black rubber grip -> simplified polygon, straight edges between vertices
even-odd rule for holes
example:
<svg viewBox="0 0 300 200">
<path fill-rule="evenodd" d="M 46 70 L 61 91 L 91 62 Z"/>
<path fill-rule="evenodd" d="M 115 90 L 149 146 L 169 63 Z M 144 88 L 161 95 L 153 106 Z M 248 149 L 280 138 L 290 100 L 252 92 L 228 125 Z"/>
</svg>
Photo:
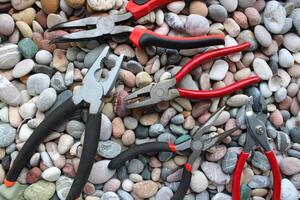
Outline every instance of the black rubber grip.
<svg viewBox="0 0 300 200">
<path fill-rule="evenodd" d="M 178 189 L 177 190 L 172 198 L 172 200 L 180 200 L 184 199 L 185 194 L 186 196 L 187 191 L 189 188 L 191 180 L 192 175 L 191 172 L 190 172 L 185 168 L 184 167 L 183 172 L 181 182 Z"/>
<path fill-rule="evenodd" d="M 149 142 L 151 143 L 147 143 L 139 145 L 132 147 L 125 151 L 124 151 L 116 157 L 109 162 L 108 168 L 113 169 L 117 169 L 124 165 L 127 160 L 130 160 L 136 157 L 140 154 L 150 153 L 159 152 L 170 152 L 171 150 L 169 147 L 168 143 L 162 142 Z"/>
<path fill-rule="evenodd" d="M 182 40 L 176 40 L 168 39 L 161 37 L 157 37 L 151 34 L 146 33 L 140 38 L 139 42 L 140 46 L 144 47 L 149 46 L 156 46 L 164 48 L 173 49 L 179 49 L 177 50 L 184 49 L 189 49 L 205 47 L 224 44 L 224 40 L 220 38 L 216 38 L 212 39 L 211 38 L 207 39 L 200 39 L 195 38 L 195 40 L 185 40 L 183 37 Z"/>
<path fill-rule="evenodd" d="M 79 106 L 75 105 L 71 97 L 68 99 L 47 116 L 43 122 L 37 127 L 24 145 L 19 152 L 18 156 L 16 157 L 10 170 L 7 175 L 6 179 L 12 182 L 16 181 L 21 171 L 34 153 L 37 148 L 43 141 L 51 132 L 52 128 L 53 129 L 68 118 L 73 111 Z"/>
<path fill-rule="evenodd" d="M 77 173 L 74 180 L 66 200 L 72 200 L 77 199 L 80 195 L 89 177 L 95 158 L 97 150 L 100 135 L 99 132 L 101 128 L 101 115 L 99 114 L 89 114 L 86 126 L 85 132 L 84 141 L 81 157 Z M 101 173 L 103 172 L 98 172 Z"/>
</svg>

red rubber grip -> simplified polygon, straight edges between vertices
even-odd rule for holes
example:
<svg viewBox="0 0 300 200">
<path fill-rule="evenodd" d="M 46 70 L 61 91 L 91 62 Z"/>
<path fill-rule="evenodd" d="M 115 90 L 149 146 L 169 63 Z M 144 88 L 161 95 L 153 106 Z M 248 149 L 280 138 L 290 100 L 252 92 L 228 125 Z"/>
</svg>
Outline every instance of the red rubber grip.
<svg viewBox="0 0 300 200">
<path fill-rule="evenodd" d="M 250 153 L 242 152 L 240 155 L 237 163 L 235 169 L 233 176 L 232 183 L 232 199 L 235 200 L 240 200 L 240 183 L 241 177 L 243 170 L 245 164 L 248 158 L 250 157 Z"/>
<path fill-rule="evenodd" d="M 281 175 L 279 166 L 277 162 L 276 156 L 274 152 L 275 151 L 267 151 L 269 152 L 265 152 L 265 156 L 266 155 L 271 166 L 272 171 L 273 175 L 273 200 L 280 200 L 281 190 Z"/>
<path fill-rule="evenodd" d="M 197 36 L 199 37 L 183 37 L 167 36 L 158 34 L 150 30 L 138 28 L 134 28 L 129 37 L 130 40 L 136 47 L 141 48 L 147 46 L 156 46 L 165 48 L 176 49 L 188 49 L 204 47 L 224 44 L 224 36 L 219 34 L 220 35 Z"/>
<path fill-rule="evenodd" d="M 136 3 L 132 0 L 130 1 L 129 1 L 126 7 L 126 10 L 130 12 L 133 16 L 135 20 L 137 20 L 142 17 L 148 14 L 155 9 L 177 0 L 149 0 L 144 3 L 140 5 Z"/>
<path fill-rule="evenodd" d="M 246 87 L 256 83 L 258 83 L 262 80 L 257 76 L 254 76 L 237 82 L 222 88 L 214 90 L 188 90 L 181 88 L 177 88 L 178 91 L 180 96 L 182 97 L 196 99 L 206 99 L 219 98 L 230 94 Z"/>
<path fill-rule="evenodd" d="M 192 166 L 188 163 L 185 164 L 185 168 L 188 172 L 192 172 Z"/>
<path fill-rule="evenodd" d="M 176 146 L 174 144 L 170 143 L 168 143 L 169 149 L 170 147 L 171 152 L 176 153 L 177 151 Z"/>
<path fill-rule="evenodd" d="M 245 50 L 250 47 L 250 43 L 246 42 L 239 45 L 234 46 L 230 47 L 216 49 L 211 51 L 208 51 L 196 56 L 182 67 L 180 71 L 175 75 L 175 78 L 177 83 L 181 81 L 185 76 L 200 65 L 210 60 L 221 57 L 225 56 Z"/>
</svg>

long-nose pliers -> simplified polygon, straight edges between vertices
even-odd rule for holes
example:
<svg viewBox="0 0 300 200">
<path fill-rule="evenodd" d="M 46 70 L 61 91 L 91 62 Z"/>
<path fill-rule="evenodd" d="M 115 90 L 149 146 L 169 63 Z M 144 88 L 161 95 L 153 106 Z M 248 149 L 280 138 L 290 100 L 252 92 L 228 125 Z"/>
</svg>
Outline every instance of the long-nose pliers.
<svg viewBox="0 0 300 200">
<path fill-rule="evenodd" d="M 266 129 L 267 113 L 262 112 L 256 113 L 253 110 L 253 98 L 251 97 L 246 107 L 246 113 L 247 133 L 246 142 L 240 155 L 234 171 L 232 183 L 232 194 L 233 200 L 240 200 L 240 181 L 244 166 L 246 162 L 250 157 L 254 147 L 260 146 L 265 152 L 265 154 L 270 164 L 273 175 L 273 200 L 280 200 L 281 186 L 281 175 L 279 166 L 276 157 L 275 153 L 268 142 Z"/>
<path fill-rule="evenodd" d="M 179 187 L 171 200 L 182 200 L 184 197 L 190 185 L 192 174 L 192 167 L 196 159 L 200 157 L 201 153 L 209 149 L 214 146 L 218 145 L 224 139 L 229 136 L 239 128 L 235 128 L 230 130 L 216 136 L 202 135 L 205 133 L 207 133 L 214 124 L 221 114 L 226 107 L 222 107 L 209 118 L 206 123 L 201 126 L 192 137 L 192 139 L 186 141 L 180 144 L 176 145 L 170 143 L 162 142 L 152 142 L 134 146 L 123 152 L 113 159 L 110 162 L 108 166 L 111 169 L 117 169 L 126 164 L 126 161 L 130 160 L 136 157 L 141 154 L 161 152 L 168 152 L 179 153 L 186 150 L 191 149 L 191 154 L 189 155 L 187 163 L 184 165 L 181 183 L 180 183 Z"/>
<path fill-rule="evenodd" d="M 177 37 L 160 35 L 150 30 L 123 25 L 116 25 L 121 22 L 125 22 L 131 19 L 137 20 L 154 10 L 176 0 L 130 0 L 126 7 L 127 12 L 124 14 L 120 14 L 104 16 L 93 16 L 56 25 L 47 30 L 50 31 L 61 29 L 84 29 L 93 28 L 91 29 L 77 32 L 61 36 L 51 41 L 53 43 L 89 40 L 99 38 L 117 36 L 129 36 L 129 40 L 137 47 L 140 48 L 148 46 L 156 46 L 171 49 L 188 49 L 204 47 L 224 44 L 224 35 L 213 35 L 193 37 Z"/>
<path fill-rule="evenodd" d="M 14 185 L 20 173 L 37 148 L 55 127 L 67 119 L 76 109 L 81 107 L 84 101 L 89 104 L 89 114 L 87 120 L 83 148 L 77 174 L 74 180 L 67 198 L 69 200 L 73 200 L 79 197 L 83 188 L 87 181 L 96 155 L 100 133 L 101 123 L 102 97 L 109 94 L 113 88 L 114 88 L 123 59 L 123 55 L 119 56 L 114 66 L 105 77 L 99 76 L 102 72 L 103 60 L 109 53 L 109 47 L 106 47 L 96 60 L 83 79 L 83 84 L 79 89 L 74 91 L 74 95 L 68 99 L 47 116 L 45 120 L 35 129 L 31 136 L 24 145 L 20 151 L 6 177 L 5 182 L 4 180 L 5 185 L 9 187 Z"/>
<path fill-rule="evenodd" d="M 175 77 L 156 83 L 151 84 L 132 93 L 126 96 L 125 100 L 128 102 L 127 107 L 130 108 L 142 108 L 155 105 L 159 103 L 164 101 L 168 101 L 180 96 L 181 97 L 192 99 L 208 99 L 219 98 L 237 91 L 252 84 L 260 82 L 262 80 L 257 76 L 252 76 L 243 80 L 237 82 L 220 89 L 212 90 L 189 90 L 181 88 L 177 88 L 176 85 L 189 73 L 193 70 L 198 67 L 202 64 L 213 59 L 225 56 L 242 51 L 247 49 L 251 45 L 246 42 L 239 45 L 234 46 L 230 47 L 221 48 L 205 52 L 196 56 L 188 62 L 176 73 Z"/>
</svg>

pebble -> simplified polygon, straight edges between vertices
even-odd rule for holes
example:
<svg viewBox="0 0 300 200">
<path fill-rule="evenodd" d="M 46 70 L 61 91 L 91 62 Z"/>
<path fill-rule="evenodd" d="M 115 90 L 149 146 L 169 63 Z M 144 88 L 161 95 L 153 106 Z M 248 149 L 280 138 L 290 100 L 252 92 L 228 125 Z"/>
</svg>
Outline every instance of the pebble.
<svg viewBox="0 0 300 200">
<path fill-rule="evenodd" d="M 143 199 L 145 198 L 149 198 L 153 196 L 154 196 L 158 189 L 158 185 L 154 182 L 149 180 L 150 181 L 144 181 L 137 183 L 133 185 L 133 193 L 137 195 L 138 197 Z"/>
<path fill-rule="evenodd" d="M 85 129 L 85 124 L 81 122 L 74 120 L 72 120 L 68 122 L 67 121 L 66 128 L 67 133 L 74 137 L 76 139 L 80 139 Z"/>
<path fill-rule="evenodd" d="M 269 186 L 271 183 L 270 178 L 266 176 L 258 175 L 254 175 L 251 180 L 248 184 L 249 187 L 253 189 L 260 188 L 264 188 L 269 187 Z"/>
<path fill-rule="evenodd" d="M 43 112 L 46 111 L 52 107 L 50 106 L 53 106 L 57 98 L 57 96 L 56 91 L 52 88 L 48 88 L 44 90 L 43 90 L 39 96 L 38 97 L 36 103 L 36 107 L 37 105 L 38 110 Z"/>
<path fill-rule="evenodd" d="M 208 180 L 203 172 L 202 172 L 198 170 L 194 171 L 193 170 L 193 174 L 191 180 L 190 186 L 192 190 L 193 191 L 197 193 L 198 193 L 202 192 L 206 190 L 208 186 Z"/>
<path fill-rule="evenodd" d="M 217 22 L 224 22 L 228 15 L 227 10 L 221 5 L 215 4 L 208 6 L 208 14 L 211 19 Z"/>
<path fill-rule="evenodd" d="M 16 199 L 14 198 L 20 199 L 24 199 L 24 198 L 23 194 L 25 190 L 28 186 L 29 185 L 24 185 L 17 182 L 11 187 L 6 187 L 4 184 L 0 185 L 0 197 L 6 199 Z"/>
<path fill-rule="evenodd" d="M 238 6 L 238 0 L 231 0 L 233 1 L 225 0 L 220 0 L 220 2 L 222 5 L 227 11 L 228 12 L 230 13 L 236 10 Z"/>
<path fill-rule="evenodd" d="M 232 199 L 231 196 L 223 193 L 218 193 L 214 196 L 213 197 L 211 200 L 231 200 Z"/>
<path fill-rule="evenodd" d="M 224 24 L 224 28 L 228 34 L 232 37 L 236 37 L 238 36 L 240 32 L 240 28 L 238 24 L 235 21 L 235 20 L 231 18 L 227 18 L 226 20 L 225 18 Z"/>
<path fill-rule="evenodd" d="M 112 132 L 112 124 L 109 118 L 104 114 L 102 114 L 101 126 L 100 135 L 100 140 L 105 141 L 105 140 L 109 140 L 110 136 L 111 138 Z"/>
<path fill-rule="evenodd" d="M 235 168 L 237 162 L 238 156 L 236 152 L 232 151 L 230 151 L 228 150 L 224 157 L 222 161 L 222 168 L 223 172 L 225 172 L 227 174 L 232 174 Z"/>
<path fill-rule="evenodd" d="M 144 87 L 151 83 L 152 82 L 152 78 L 151 77 L 148 73 L 144 72 L 141 72 L 137 74 L 136 77 L 136 86 L 140 88 Z"/>
<path fill-rule="evenodd" d="M 226 174 L 223 173 L 220 165 L 216 164 L 217 163 L 209 162 L 206 161 L 201 164 L 201 168 L 205 174 L 207 178 L 215 184 L 219 185 L 223 185 L 227 184 L 230 180 L 230 176 Z"/>
<path fill-rule="evenodd" d="M 219 126 L 225 124 L 230 118 L 230 113 L 226 111 L 223 111 L 220 115 L 218 119 L 215 121 L 214 126 Z"/>
<path fill-rule="evenodd" d="M 41 180 L 29 186 L 25 189 L 24 194 L 25 199 L 36 200 L 46 200 L 51 199 L 55 192 L 55 184 Z"/>
<path fill-rule="evenodd" d="M 57 181 L 61 174 L 61 172 L 59 168 L 55 167 L 51 167 L 47 169 L 41 174 L 41 176 L 42 178 L 47 181 L 52 182 L 53 182 Z"/>
<path fill-rule="evenodd" d="M 56 12 L 59 6 L 59 0 L 48 1 L 46 0 L 41 0 L 41 2 L 40 0 L 43 12 L 47 14 L 54 13 Z"/>
<path fill-rule="evenodd" d="M 209 25 L 210 27 L 208 20 L 204 17 L 200 15 L 192 14 L 188 16 L 185 25 L 185 29 L 188 34 L 192 36 L 200 36 L 205 35 L 207 34 L 209 30 Z"/>
<path fill-rule="evenodd" d="M 128 173 L 133 174 L 139 174 L 144 170 L 144 166 L 143 162 L 138 159 L 133 159 L 129 161 L 128 168 Z"/>
<path fill-rule="evenodd" d="M 260 25 L 256 25 L 258 26 L 255 26 L 254 30 L 254 34 L 257 41 L 260 45 L 264 47 L 268 47 L 271 46 L 272 42 L 272 38 L 271 35 L 264 26 Z"/>
<path fill-rule="evenodd" d="M 34 117 L 36 113 L 37 109 L 35 104 L 33 103 L 28 103 L 30 102 L 26 103 L 24 103 L 21 107 L 20 105 L 19 112 L 20 116 L 24 119 L 29 119 Z"/>
<path fill-rule="evenodd" d="M 106 11 L 111 9 L 115 6 L 116 2 L 115 0 L 87 0 L 87 2 L 91 9 L 93 9 L 95 11 Z"/>
<path fill-rule="evenodd" d="M 18 48 L 20 52 L 23 56 L 23 57 L 28 58 L 33 58 L 36 54 L 38 51 L 38 46 L 34 43 L 32 39 L 28 38 L 23 38 L 25 39 L 20 40 L 18 44 Z"/>
<path fill-rule="evenodd" d="M 283 50 L 282 48 L 279 52 L 279 62 L 280 66 L 284 68 L 288 68 L 293 66 L 295 61 L 294 62 L 294 57 L 292 55 L 288 50 L 283 48 Z"/>
<path fill-rule="evenodd" d="M 8 124 L 0 124 L 0 147 L 3 148 L 7 147 L 13 143 L 15 139 L 16 135 L 16 129 L 15 129 Z"/>
<path fill-rule="evenodd" d="M 238 94 L 236 95 L 235 95 L 229 98 L 226 103 L 228 106 L 235 107 L 240 107 L 244 105 L 246 105 L 249 100 L 249 97 L 246 95 L 242 94 Z"/>
<path fill-rule="evenodd" d="M 101 200 L 120 200 L 119 196 L 117 194 L 113 192 L 106 192 L 101 196 Z"/>
<path fill-rule="evenodd" d="M 70 189 L 73 182 L 73 179 L 67 177 L 63 175 L 61 176 L 60 176 L 58 180 L 56 182 L 56 193 L 59 199 L 66 199 L 66 198 L 68 194 Z"/>
<path fill-rule="evenodd" d="M 185 6 L 185 2 L 183 1 L 176 1 L 172 2 L 167 5 L 167 9 L 172 12 L 178 14 L 183 10 Z"/>
<path fill-rule="evenodd" d="M 293 142 L 298 143 L 300 144 L 300 129 L 298 128 L 294 128 L 290 130 L 290 136 Z"/>
<path fill-rule="evenodd" d="M 67 134 L 63 134 L 59 139 L 58 144 L 58 151 L 60 154 L 64 154 L 68 152 L 70 150 L 74 143 L 74 138 L 71 136 Z"/>
<path fill-rule="evenodd" d="M 293 33 L 288 33 L 284 35 L 283 43 L 284 47 L 288 49 L 290 51 L 294 53 L 299 52 L 300 50 L 300 38 L 297 34 Z"/>
<path fill-rule="evenodd" d="M 286 14 L 286 12 L 284 8 L 279 2 L 275 1 L 269 1 L 266 5 L 266 6 L 263 13 L 263 18 L 265 27 L 272 33 L 275 34 L 277 34 L 281 32 L 285 24 Z"/>
<path fill-rule="evenodd" d="M 268 161 L 265 155 L 260 152 L 256 151 L 254 153 L 251 161 L 252 165 L 259 169 L 263 171 L 267 171 L 270 170 L 270 166 Z"/>
<path fill-rule="evenodd" d="M 54 165 L 55 166 L 60 169 L 63 168 L 66 162 L 66 158 L 64 156 L 60 155 L 58 151 L 58 147 L 56 143 L 52 142 L 48 142 L 47 144 L 46 142 L 45 148 L 46 146 L 46 150 L 50 157 Z"/>
<path fill-rule="evenodd" d="M 111 141 L 100 141 L 98 145 L 98 147 L 97 151 L 99 155 L 105 158 L 111 159 L 116 157 L 121 151 L 121 147 L 118 143 Z"/>
<path fill-rule="evenodd" d="M 160 200 L 171 200 L 171 199 L 173 195 L 173 191 L 168 187 L 163 186 L 165 187 L 160 188 L 158 192 L 156 193 L 155 198 L 155 199 Z"/>
<path fill-rule="evenodd" d="M 291 181 L 285 178 L 281 180 L 281 193 L 280 197 L 281 199 L 296 200 L 298 199 L 298 192 L 297 190 Z"/>
<path fill-rule="evenodd" d="M 15 24 L 13 19 L 10 15 L 6 14 L 2 13 L 4 14 L 0 14 L 0 22 L 2 25 L 0 28 L 0 34 L 7 36 L 11 35 L 13 33 L 15 26 Z"/>
<path fill-rule="evenodd" d="M 249 30 L 245 30 L 241 32 L 238 36 L 236 40 L 237 40 L 239 44 L 240 43 L 246 42 L 250 43 L 251 46 L 248 49 L 248 51 L 254 51 L 256 48 L 257 50 L 258 44 L 256 40 L 255 36 L 253 32 Z"/>
<path fill-rule="evenodd" d="M 26 175 L 26 181 L 28 184 L 32 184 L 36 182 L 40 179 L 42 172 L 38 167 L 34 167 L 28 171 Z"/>
<path fill-rule="evenodd" d="M 0 69 L 10 69 L 14 67 L 21 59 L 21 55 L 18 49 L 18 46 L 14 44 L 9 44 L 10 43 L 6 44 L 1 44 L 0 47 Z"/>
<path fill-rule="evenodd" d="M 50 80 L 49 76 L 46 75 L 41 73 L 39 73 L 30 76 L 27 81 L 27 90 L 30 95 L 35 96 L 39 95 L 44 90 L 48 88 L 49 88 L 50 84 Z"/>
<path fill-rule="evenodd" d="M 121 185 L 121 181 L 115 178 L 113 178 L 111 179 L 104 184 L 103 191 L 106 192 L 116 192 L 119 188 Z"/>
<path fill-rule="evenodd" d="M 19 10 L 23 10 L 27 8 L 32 6 L 35 2 L 35 0 L 12 0 L 11 3 L 14 9 Z"/>
<path fill-rule="evenodd" d="M 149 129 L 149 136 L 154 137 L 156 137 L 161 134 L 165 132 L 165 129 L 163 125 L 161 124 L 154 124 L 150 126 Z"/>
<path fill-rule="evenodd" d="M 45 50 L 40 50 L 36 53 L 35 58 L 35 59 L 38 64 L 45 65 L 49 65 L 51 62 L 53 58 L 52 54 L 49 51 Z"/>
<path fill-rule="evenodd" d="M 93 165 L 88 181 L 94 184 L 102 184 L 106 182 L 115 174 L 115 170 L 111 170 L 107 167 L 110 161 L 108 160 L 102 160 L 97 162 Z M 98 172 L 101 171 L 101 173 Z"/>
<path fill-rule="evenodd" d="M 267 62 L 260 58 L 255 58 L 257 59 L 254 59 L 253 63 L 253 67 L 255 72 L 261 79 L 265 80 L 269 80 L 273 75 L 273 74 L 268 64 L 267 63 Z"/>
<path fill-rule="evenodd" d="M 169 25 L 168 26 L 176 30 L 183 30 L 185 25 L 183 21 L 181 20 L 179 16 L 174 13 L 165 13 L 164 18 L 165 18 L 165 22 Z"/>
<path fill-rule="evenodd" d="M 286 88 L 282 87 L 277 91 L 276 90 L 275 95 L 274 98 L 275 96 L 275 100 L 278 104 L 279 103 L 283 101 L 284 101 L 284 100 L 287 96 L 287 92 Z"/>
<path fill-rule="evenodd" d="M 189 10 L 190 14 L 195 14 L 200 15 L 206 17 L 208 14 L 208 9 L 205 3 L 204 3 L 200 1 L 193 1 L 190 3 Z"/>
<path fill-rule="evenodd" d="M 16 64 L 12 72 L 12 76 L 16 78 L 19 78 L 24 76 L 31 72 L 35 64 L 33 60 L 31 59 L 25 59 L 21 61 Z"/>
<path fill-rule="evenodd" d="M 290 176 L 290 175 L 294 175 L 300 172 L 300 167 L 299 169 L 300 161 L 300 160 L 296 158 L 292 157 L 286 157 L 282 159 L 280 163 L 280 168 L 283 174 Z"/>
<path fill-rule="evenodd" d="M 245 15 L 247 16 L 248 20 L 250 26 L 255 26 L 261 23 L 262 20 L 261 17 L 260 13 L 258 12 L 256 8 L 250 7 L 249 7 L 245 9 Z"/>
<path fill-rule="evenodd" d="M 213 65 L 211 70 L 209 74 L 211 80 L 215 80 L 219 81 L 224 79 L 227 71 L 228 71 L 229 66 L 227 62 L 223 60 L 217 60 Z"/>
</svg>

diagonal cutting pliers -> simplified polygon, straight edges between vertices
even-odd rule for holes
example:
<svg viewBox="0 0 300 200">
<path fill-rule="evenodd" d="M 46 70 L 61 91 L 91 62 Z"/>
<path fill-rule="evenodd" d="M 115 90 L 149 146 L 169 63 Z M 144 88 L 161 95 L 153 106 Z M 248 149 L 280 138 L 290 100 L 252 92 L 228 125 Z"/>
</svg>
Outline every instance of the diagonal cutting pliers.
<svg viewBox="0 0 300 200">
<path fill-rule="evenodd" d="M 237 82 L 220 89 L 212 90 L 189 90 L 181 88 L 177 88 L 176 85 L 189 73 L 197 67 L 204 63 L 213 59 L 225 56 L 242 51 L 247 49 L 251 45 L 246 42 L 239 45 L 234 46 L 230 47 L 221 48 L 205 52 L 196 56 L 182 67 L 180 71 L 177 72 L 174 78 L 151 84 L 132 93 L 126 96 L 127 106 L 129 108 L 141 108 L 155 105 L 161 102 L 171 100 L 177 97 L 183 97 L 191 99 L 209 99 L 218 98 L 223 96 L 228 95 L 252 84 L 260 82 L 262 80 L 257 76 L 253 76 Z"/>
<path fill-rule="evenodd" d="M 281 186 L 281 176 L 280 169 L 278 163 L 276 159 L 276 155 L 268 142 L 266 128 L 267 114 L 263 112 L 257 113 L 253 112 L 253 97 L 250 97 L 248 104 L 246 106 L 246 113 L 247 133 L 246 142 L 240 155 L 234 171 L 232 183 L 232 194 L 233 200 L 240 200 L 240 180 L 244 166 L 249 158 L 254 147 L 259 146 L 263 148 L 266 156 L 270 164 L 273 175 L 273 200 L 280 200 Z"/>
<path fill-rule="evenodd" d="M 102 97 L 110 93 L 113 88 L 114 88 L 123 59 L 123 55 L 119 56 L 113 68 L 109 72 L 105 78 L 99 78 L 96 76 L 102 73 L 103 59 L 109 54 L 109 47 L 106 47 L 94 63 L 85 76 L 83 80 L 83 85 L 78 90 L 74 91 L 74 95 L 68 99 L 47 116 L 45 120 L 37 127 L 31 136 L 24 145 L 20 151 L 6 177 L 5 182 L 4 180 L 5 185 L 9 187 L 14 185 L 20 173 L 37 148 L 56 126 L 67 119 L 77 108 L 81 108 L 83 102 L 89 103 L 89 114 L 87 120 L 82 153 L 81 158 L 75 179 L 74 180 L 66 200 L 73 200 L 79 197 L 83 188 L 87 181 L 96 155 L 100 133 L 101 122 Z"/>
<path fill-rule="evenodd" d="M 89 40 L 99 38 L 124 35 L 129 35 L 129 39 L 136 47 L 140 48 L 148 46 L 155 46 L 172 49 L 190 49 L 224 44 L 224 35 L 213 35 L 194 37 L 177 37 L 160 35 L 152 31 L 145 29 L 122 25 L 117 25 L 118 23 L 130 20 L 131 19 L 137 20 L 154 10 L 176 0 L 130 0 L 126 7 L 127 12 L 123 14 L 104 16 L 93 16 L 82 19 L 62 23 L 52 27 L 47 31 L 51 31 L 61 29 L 85 29 L 92 28 L 94 29 L 81 31 L 61 36 L 51 41 L 53 43 Z"/>
<path fill-rule="evenodd" d="M 214 146 L 218 145 L 224 139 L 229 136 L 239 128 L 235 128 L 230 130 L 216 136 L 212 136 L 204 135 L 203 134 L 208 132 L 215 122 L 219 117 L 225 108 L 224 106 L 212 115 L 203 126 L 201 126 L 193 136 L 192 139 L 186 141 L 180 144 L 176 145 L 170 143 L 162 142 L 152 142 L 134 146 L 125 151 L 124 151 L 112 160 L 111 160 L 107 168 L 113 169 L 117 169 L 125 165 L 126 161 L 130 160 L 136 157 L 141 154 L 161 152 L 168 152 L 179 153 L 186 150 L 191 150 L 191 154 L 189 155 L 187 163 L 184 165 L 181 183 L 180 183 L 179 187 L 171 200 L 182 200 L 184 197 L 190 185 L 192 174 L 192 167 L 197 158 L 199 158 L 202 152 L 207 150 Z"/>
</svg>

